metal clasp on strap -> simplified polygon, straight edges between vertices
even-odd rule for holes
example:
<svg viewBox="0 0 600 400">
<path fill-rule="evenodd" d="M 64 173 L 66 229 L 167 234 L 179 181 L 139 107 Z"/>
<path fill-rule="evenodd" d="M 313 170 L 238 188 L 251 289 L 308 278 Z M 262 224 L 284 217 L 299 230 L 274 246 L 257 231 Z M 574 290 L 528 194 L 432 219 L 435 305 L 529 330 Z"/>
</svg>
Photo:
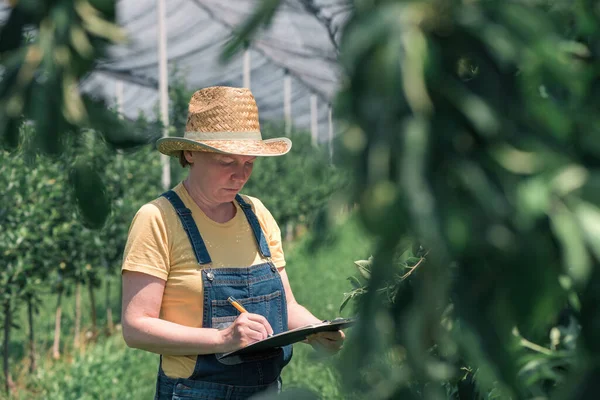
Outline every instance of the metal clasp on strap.
<svg viewBox="0 0 600 400">
<path fill-rule="evenodd" d="M 277 272 L 277 269 L 275 265 L 272 261 L 271 257 L 266 257 L 267 262 L 270 264 L 272 272 Z"/>
<path fill-rule="evenodd" d="M 211 263 L 206 263 L 208 264 L 200 264 L 200 266 L 202 270 L 202 272 L 206 274 L 206 277 L 209 282 L 211 282 L 214 280 L 214 276 L 215 277 L 211 267 Z"/>
<path fill-rule="evenodd" d="M 177 208 L 176 211 L 178 214 L 179 215 L 183 216 L 187 215 L 191 215 L 192 213 L 190 209 L 188 208 L 182 208 L 184 209 Z"/>
</svg>

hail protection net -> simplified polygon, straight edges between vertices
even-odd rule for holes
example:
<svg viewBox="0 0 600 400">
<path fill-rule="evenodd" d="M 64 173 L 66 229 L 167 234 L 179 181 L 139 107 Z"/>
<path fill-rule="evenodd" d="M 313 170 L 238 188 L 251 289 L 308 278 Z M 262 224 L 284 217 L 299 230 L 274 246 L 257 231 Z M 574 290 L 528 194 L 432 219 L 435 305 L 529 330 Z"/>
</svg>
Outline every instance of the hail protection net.
<svg viewBox="0 0 600 400">
<path fill-rule="evenodd" d="M 284 77 L 289 75 L 291 86 L 291 123 L 298 129 L 311 129 L 311 107 L 316 110 L 319 141 L 327 141 L 329 126 L 329 106 L 340 79 L 337 63 L 337 45 L 344 20 L 348 17 L 349 6 L 346 0 L 315 1 L 311 0 L 288 0 L 283 2 L 270 25 L 258 34 L 248 48 L 246 57 L 250 60 L 250 87 L 257 101 L 262 120 L 284 121 Z M 191 90 L 216 85 L 244 86 L 244 53 L 240 54 L 226 64 L 219 61 L 224 44 L 231 38 L 231 32 L 246 19 L 258 4 L 257 0 L 167 0 L 165 4 L 166 11 L 167 59 L 170 78 L 176 70 Z M 128 41 L 111 48 L 110 59 L 100 64 L 82 85 L 85 91 L 104 96 L 114 106 L 119 98 L 122 112 L 127 118 L 135 118 L 142 112 L 156 117 L 159 102 L 158 8 L 158 0 L 120 0 L 118 4 L 118 21 L 128 34 Z"/>
</svg>

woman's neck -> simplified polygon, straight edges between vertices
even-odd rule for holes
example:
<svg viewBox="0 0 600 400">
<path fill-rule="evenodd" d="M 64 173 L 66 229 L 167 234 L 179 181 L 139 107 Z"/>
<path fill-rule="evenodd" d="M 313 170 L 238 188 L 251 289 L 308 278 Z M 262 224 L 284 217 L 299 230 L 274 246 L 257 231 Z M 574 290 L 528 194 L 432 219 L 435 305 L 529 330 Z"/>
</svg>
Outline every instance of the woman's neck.
<svg viewBox="0 0 600 400">
<path fill-rule="evenodd" d="M 204 213 L 207 217 L 216 222 L 221 223 L 227 222 L 235 217 L 236 213 L 235 205 L 231 202 L 221 203 L 215 203 L 206 198 L 206 196 L 191 183 L 189 177 L 183 181 L 183 184 L 191 198 Z"/>
</svg>

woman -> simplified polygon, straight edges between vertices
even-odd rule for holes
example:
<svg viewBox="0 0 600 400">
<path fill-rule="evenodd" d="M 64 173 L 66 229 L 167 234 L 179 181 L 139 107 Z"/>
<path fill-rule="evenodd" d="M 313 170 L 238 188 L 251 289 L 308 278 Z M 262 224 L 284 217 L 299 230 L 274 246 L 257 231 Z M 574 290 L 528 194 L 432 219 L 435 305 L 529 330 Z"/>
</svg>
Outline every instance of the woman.
<svg viewBox="0 0 600 400">
<path fill-rule="evenodd" d="M 186 131 L 183 138 L 162 138 L 157 143 L 158 151 L 178 158 L 183 167 L 189 166 L 189 175 L 183 182 L 139 210 L 130 228 L 122 269 L 123 289 L 123 335 L 128 346 L 161 354 L 155 399 L 187 398 L 242 399 L 264 391 L 281 391 L 280 372 L 291 358 L 292 350 L 289 346 L 234 361 L 219 358 L 219 354 L 236 350 L 274 334 L 321 321 L 295 301 L 286 272 L 280 231 L 272 216 L 259 199 L 238 195 L 249 178 L 256 158 L 260 156 L 280 156 L 290 151 L 291 141 L 286 138 L 262 140 L 255 99 L 247 88 L 212 87 L 195 92 L 190 102 Z M 341 347 L 345 335 L 340 331 L 315 335 L 308 340 L 313 346 L 335 352 Z M 239 313 L 226 299 L 235 297 L 248 312 Z"/>
</svg>

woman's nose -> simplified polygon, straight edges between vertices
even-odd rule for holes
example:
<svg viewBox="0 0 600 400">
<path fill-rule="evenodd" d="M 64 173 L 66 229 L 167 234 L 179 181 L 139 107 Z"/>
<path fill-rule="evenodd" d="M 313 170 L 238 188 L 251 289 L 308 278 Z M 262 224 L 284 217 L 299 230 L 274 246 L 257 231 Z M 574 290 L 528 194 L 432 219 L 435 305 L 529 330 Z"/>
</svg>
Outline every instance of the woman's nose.
<svg viewBox="0 0 600 400">
<path fill-rule="evenodd" d="M 244 166 L 240 166 L 242 167 L 237 168 L 234 174 L 233 175 L 233 179 L 236 180 L 243 181 L 247 180 L 250 174 L 250 170 Z"/>
</svg>

